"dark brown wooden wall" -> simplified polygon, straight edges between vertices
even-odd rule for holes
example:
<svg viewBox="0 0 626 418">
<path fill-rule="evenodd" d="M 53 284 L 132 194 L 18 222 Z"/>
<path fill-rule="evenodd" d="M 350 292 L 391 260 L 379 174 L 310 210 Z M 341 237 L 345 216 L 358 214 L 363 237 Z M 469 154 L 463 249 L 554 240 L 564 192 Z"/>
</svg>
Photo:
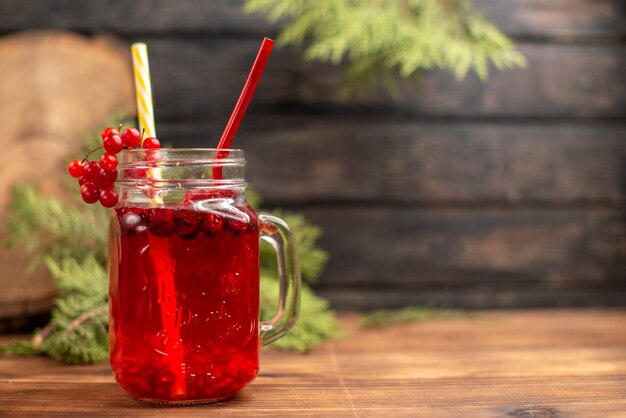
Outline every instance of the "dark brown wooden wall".
<svg viewBox="0 0 626 418">
<path fill-rule="evenodd" d="M 333 256 L 317 288 L 339 308 L 369 308 L 429 302 L 470 307 L 597 305 L 626 305 L 626 3 L 620 0 L 474 0 L 474 4 L 513 38 L 528 59 L 528 68 L 491 74 L 490 82 L 482 84 L 473 75 L 460 83 L 440 71 L 426 74 L 420 86 L 405 86 L 403 102 L 394 102 L 383 94 L 342 103 L 334 94 L 341 84 L 341 70 L 327 65 L 302 61 L 295 50 L 277 50 L 272 57 L 236 142 L 247 151 L 250 179 L 269 205 L 300 210 L 326 229 L 322 242 Z M 275 35 L 279 27 L 240 12 L 236 0 L 47 1 L 0 0 L 0 29 L 3 33 L 32 28 L 63 28 L 88 34 L 109 33 L 128 41 L 143 40 L 149 43 L 159 137 L 178 146 L 214 146 L 236 98 L 263 35 Z"/>
</svg>

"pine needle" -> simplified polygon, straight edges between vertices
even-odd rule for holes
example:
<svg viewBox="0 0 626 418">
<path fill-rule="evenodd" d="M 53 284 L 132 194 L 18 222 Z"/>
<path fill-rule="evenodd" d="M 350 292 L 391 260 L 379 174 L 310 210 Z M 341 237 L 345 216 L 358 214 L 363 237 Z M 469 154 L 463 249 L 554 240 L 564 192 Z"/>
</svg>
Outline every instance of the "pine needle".
<svg viewBox="0 0 626 418">
<path fill-rule="evenodd" d="M 281 349 L 290 349 L 304 353 L 330 339 L 335 339 L 344 336 L 341 325 L 334 312 L 330 309 L 327 301 L 315 295 L 308 285 L 303 284 L 301 291 L 301 306 L 299 319 L 294 328 L 284 337 L 274 342 L 271 346 Z M 267 320 L 274 314 L 278 292 L 278 283 L 274 276 L 268 276 L 262 275 L 261 282 L 261 320 Z"/>
<path fill-rule="evenodd" d="M 514 48 L 513 43 L 485 18 L 471 10 L 470 2 L 465 0 L 440 1 L 418 0 L 245 0 L 244 7 L 245 11 L 264 14 L 268 20 L 286 22 L 278 40 L 281 45 L 302 46 L 305 59 L 327 62 L 335 65 L 346 62 L 346 82 L 342 94 L 360 94 L 373 90 L 380 81 L 393 96 L 399 94 L 394 79 L 401 78 L 415 81 L 423 70 L 439 69 L 449 72 L 460 80 L 472 71 L 482 80 L 488 79 L 490 63 L 499 70 L 526 66 L 525 57 Z"/>
<path fill-rule="evenodd" d="M 108 358 L 108 292 L 107 257 L 109 212 L 97 205 L 87 206 L 80 202 L 64 203 L 54 198 L 44 196 L 33 185 L 17 185 L 14 190 L 14 197 L 8 213 L 8 241 L 10 245 L 26 249 L 33 257 L 33 265 L 44 264 L 57 284 L 59 295 L 54 305 L 51 322 L 35 334 L 30 342 L 18 341 L 0 346 L 0 353 L 27 356 L 43 354 L 69 364 L 78 364 L 98 362 Z M 305 286 L 303 290 L 300 321 L 292 333 L 275 343 L 278 348 L 306 351 L 326 340 L 339 335 L 340 324 L 326 302 Z M 322 230 L 297 214 L 282 212 L 299 242 L 303 276 L 312 282 L 323 270 L 328 255 L 316 244 Z M 268 318 L 277 305 L 278 285 L 274 268 L 276 254 L 266 248 L 261 254 L 262 315 Z M 247 194 L 256 206 L 260 203 L 260 197 L 252 190 Z M 85 139 L 88 147 L 99 141 L 96 134 Z"/>
<path fill-rule="evenodd" d="M 0 355 L 6 356 L 10 356 L 31 357 L 41 354 L 40 350 L 34 348 L 32 344 L 28 341 L 21 341 L 17 340 L 1 345 L 0 346 Z"/>
<path fill-rule="evenodd" d="M 361 321 L 361 326 L 365 328 L 384 328 L 392 325 L 404 323 L 419 322 L 435 319 L 457 318 L 465 313 L 459 310 L 435 307 L 431 306 L 410 306 L 405 308 L 386 310 L 377 310 L 364 315 Z"/>
</svg>

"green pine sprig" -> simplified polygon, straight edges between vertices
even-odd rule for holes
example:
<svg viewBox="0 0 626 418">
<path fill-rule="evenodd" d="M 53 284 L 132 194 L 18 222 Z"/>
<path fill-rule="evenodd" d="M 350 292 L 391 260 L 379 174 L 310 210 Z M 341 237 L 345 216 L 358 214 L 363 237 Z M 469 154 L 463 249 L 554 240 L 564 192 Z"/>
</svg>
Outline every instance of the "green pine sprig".
<svg viewBox="0 0 626 418">
<path fill-rule="evenodd" d="M 272 214 L 284 219 L 297 236 L 298 253 L 300 258 L 300 264 L 302 276 L 304 280 L 310 283 L 315 283 L 322 272 L 328 258 L 328 253 L 318 246 L 317 242 L 322 233 L 322 231 L 320 227 L 311 223 L 301 214 L 279 210 L 273 210 Z M 261 250 L 261 269 L 269 275 L 275 273 L 275 258 L 274 253 L 269 245 L 262 245 Z"/>
<path fill-rule="evenodd" d="M 43 329 L 36 331 L 30 342 L 18 341 L 0 346 L 0 353 L 26 356 L 39 354 L 46 355 L 68 364 L 92 363 L 106 359 L 108 355 L 108 287 L 107 260 L 109 211 L 97 205 L 87 206 L 77 200 L 66 202 L 43 195 L 32 185 L 16 185 L 7 220 L 8 245 L 25 249 L 32 254 L 31 269 L 41 264 L 45 265 L 57 285 L 58 295 L 52 313 L 52 319 Z M 291 333 L 274 344 L 278 348 L 306 351 L 329 339 L 341 335 L 339 322 L 326 301 L 320 298 L 305 284 L 303 288 L 300 320 Z M 305 278 L 312 281 L 320 275 L 328 255 L 316 244 L 322 230 L 297 214 L 281 213 L 289 223 L 300 245 L 299 250 Z M 278 294 L 278 284 L 273 266 L 276 256 L 265 248 L 261 255 L 261 320 L 270 319 L 276 306 Z M 93 148 L 99 141 L 96 134 L 86 138 L 86 148 Z M 260 199 L 257 193 L 250 191 L 247 196 L 258 207 Z"/>
<path fill-rule="evenodd" d="M 423 70 L 440 69 L 452 73 L 458 80 L 462 79 L 470 72 L 475 72 L 483 81 L 488 78 L 490 63 L 499 70 L 526 66 L 525 58 L 514 47 L 512 42 L 484 17 L 472 11 L 470 2 L 466 0 L 315 0 L 245 0 L 244 7 L 245 11 L 264 14 L 270 21 L 286 22 L 278 39 L 281 44 L 304 47 L 304 58 L 336 64 L 347 63 L 346 83 L 342 93 L 369 92 L 380 80 L 393 94 L 397 93 L 395 78 L 416 79 Z"/>
<path fill-rule="evenodd" d="M 389 309 L 372 311 L 364 315 L 361 319 L 361 326 L 365 328 L 385 328 L 397 324 L 418 322 L 435 319 L 457 318 L 465 313 L 459 310 L 426 305 L 424 306 L 409 306 L 398 309 Z"/>
</svg>

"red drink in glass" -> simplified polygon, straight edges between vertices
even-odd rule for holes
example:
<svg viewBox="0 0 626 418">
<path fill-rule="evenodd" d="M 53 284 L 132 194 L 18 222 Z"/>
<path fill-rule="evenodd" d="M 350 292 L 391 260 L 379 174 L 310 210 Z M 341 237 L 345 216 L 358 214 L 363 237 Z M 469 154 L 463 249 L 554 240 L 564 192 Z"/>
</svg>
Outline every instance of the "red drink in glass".
<svg viewBox="0 0 626 418">
<path fill-rule="evenodd" d="M 242 150 L 188 149 L 132 149 L 121 152 L 117 183 L 120 190 L 120 200 L 113 213 L 109 250 L 110 290 L 110 319 L 109 328 L 111 363 L 116 380 L 127 392 L 138 399 L 162 403 L 203 403 L 230 397 L 254 379 L 258 371 L 260 347 L 285 335 L 294 325 L 298 315 L 300 273 L 294 238 L 285 222 L 275 216 L 255 213 L 245 200 L 244 158 Z M 259 243 L 261 238 L 269 243 L 277 254 L 279 289 L 278 308 L 271 321 L 259 322 Z M 217 166 L 222 172 L 218 179 L 212 177 Z"/>
<path fill-rule="evenodd" d="M 237 217 L 226 217 L 221 214 L 187 209 L 121 207 L 114 213 L 111 255 L 112 272 L 110 284 L 111 322 L 111 364 L 116 378 L 120 385 L 137 398 L 159 401 L 204 399 L 211 400 L 229 397 L 255 378 L 258 367 L 259 339 L 259 237 L 257 217 L 249 206 L 229 207 L 229 213 Z"/>
</svg>

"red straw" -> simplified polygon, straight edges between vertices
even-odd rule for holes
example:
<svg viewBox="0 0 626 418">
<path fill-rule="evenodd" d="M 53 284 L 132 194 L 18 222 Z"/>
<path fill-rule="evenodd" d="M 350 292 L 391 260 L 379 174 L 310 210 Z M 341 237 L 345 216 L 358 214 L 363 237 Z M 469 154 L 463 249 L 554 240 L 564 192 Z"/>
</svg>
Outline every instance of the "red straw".
<svg viewBox="0 0 626 418">
<path fill-rule="evenodd" d="M 274 41 L 268 38 L 264 38 L 250 73 L 233 111 L 222 135 L 219 143 L 217 147 L 219 149 L 229 148 L 255 91 L 273 46 Z"/>
<path fill-rule="evenodd" d="M 219 149 L 225 149 L 229 148 L 236 133 L 243 117 L 252 98 L 272 49 L 274 41 L 268 38 L 264 38 L 251 70 L 234 109 L 227 124 L 217 147 Z M 214 166 L 213 171 L 213 179 L 222 179 L 222 166 Z M 228 155 L 227 152 L 218 152 L 216 158 L 224 158 Z"/>
</svg>

